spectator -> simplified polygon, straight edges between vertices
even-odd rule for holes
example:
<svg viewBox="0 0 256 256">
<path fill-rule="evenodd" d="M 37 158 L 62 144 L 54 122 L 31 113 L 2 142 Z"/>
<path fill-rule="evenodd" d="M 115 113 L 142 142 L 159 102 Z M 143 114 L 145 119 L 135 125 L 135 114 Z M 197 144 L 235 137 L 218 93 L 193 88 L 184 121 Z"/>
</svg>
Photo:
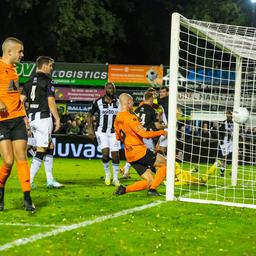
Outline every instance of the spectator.
<svg viewBox="0 0 256 256">
<path fill-rule="evenodd" d="M 68 126 L 66 134 L 69 135 L 79 135 L 80 131 L 80 129 L 77 125 L 77 124 L 76 120 L 73 120 L 69 126 Z"/>
</svg>

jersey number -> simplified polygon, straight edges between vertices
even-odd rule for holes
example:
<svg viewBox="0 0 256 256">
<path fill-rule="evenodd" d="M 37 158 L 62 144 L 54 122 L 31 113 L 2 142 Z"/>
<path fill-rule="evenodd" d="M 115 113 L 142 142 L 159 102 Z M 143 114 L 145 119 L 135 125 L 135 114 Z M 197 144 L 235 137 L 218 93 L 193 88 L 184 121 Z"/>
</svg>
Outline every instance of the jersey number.
<svg viewBox="0 0 256 256">
<path fill-rule="evenodd" d="M 36 90 L 36 85 L 32 85 L 30 96 L 31 100 L 34 101 L 36 96 L 36 92 L 35 94 Z"/>
<path fill-rule="evenodd" d="M 142 125 L 143 127 L 145 123 L 146 114 L 144 113 L 137 113 L 136 115 L 138 116 Z"/>
</svg>

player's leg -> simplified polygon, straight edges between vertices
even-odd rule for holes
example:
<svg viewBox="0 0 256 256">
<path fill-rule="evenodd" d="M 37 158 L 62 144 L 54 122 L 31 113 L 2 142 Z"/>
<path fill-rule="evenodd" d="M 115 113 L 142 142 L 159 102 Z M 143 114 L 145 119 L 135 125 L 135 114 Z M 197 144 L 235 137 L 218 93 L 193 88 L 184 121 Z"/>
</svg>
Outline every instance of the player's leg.
<svg viewBox="0 0 256 256">
<path fill-rule="evenodd" d="M 154 166 L 158 168 L 157 169 L 154 179 L 154 180 L 150 186 L 151 191 L 152 190 L 156 190 L 156 189 L 162 182 L 165 179 L 166 175 L 166 157 L 165 157 L 161 154 L 157 153 L 156 156 Z"/>
<path fill-rule="evenodd" d="M 48 146 L 48 139 L 45 131 L 47 128 L 41 120 L 41 119 L 37 120 L 34 120 L 30 122 L 30 124 L 33 134 L 35 142 L 36 147 L 36 151 L 34 156 L 33 157 L 30 168 L 30 178 L 31 188 L 35 187 L 34 183 L 34 179 L 37 173 L 41 167 L 45 154 L 46 150 Z"/>
<path fill-rule="evenodd" d="M 14 157 L 16 161 L 17 167 L 18 176 L 24 195 L 24 206 L 27 211 L 33 211 L 35 210 L 35 206 L 33 205 L 32 200 L 30 194 L 30 174 L 29 167 L 27 159 L 27 132 L 25 124 L 23 118 L 18 118 L 14 120 L 13 119 L 12 140 L 12 144 Z"/>
<path fill-rule="evenodd" d="M 146 189 L 150 187 L 154 181 L 154 178 L 151 172 L 155 170 L 154 164 L 156 160 L 156 156 L 152 151 L 148 150 L 147 151 L 145 155 L 145 156 L 138 160 L 134 162 L 131 162 L 132 167 L 134 168 L 143 180 L 141 180 L 125 187 L 121 185 L 118 187 L 115 193 L 118 195 L 125 194 L 123 193 L 133 192 Z M 160 195 L 155 189 L 151 189 L 148 191 L 148 195 Z"/>
<path fill-rule="evenodd" d="M 109 142 L 107 133 L 97 132 L 95 132 L 98 144 L 100 146 L 102 153 L 102 162 L 105 174 L 105 183 L 107 186 L 111 185 L 111 178 L 109 162 L 110 160 L 109 154 L 110 154 Z"/>
<path fill-rule="evenodd" d="M 56 178 L 53 177 L 53 159 L 54 145 L 52 141 L 51 140 L 49 147 L 46 149 L 44 159 L 44 164 L 47 181 L 47 187 L 50 188 L 61 188 L 65 186 L 54 179 Z"/>
<path fill-rule="evenodd" d="M 119 154 L 120 146 L 120 142 L 116 140 L 115 134 L 110 134 L 109 137 L 109 142 L 111 154 L 112 159 L 113 177 L 113 182 L 112 182 L 115 186 L 119 186 L 120 184 L 119 179 L 118 181 L 118 176 L 120 165 L 120 159 Z"/>
<path fill-rule="evenodd" d="M 14 158 L 12 144 L 11 140 L 1 140 L 0 143 L 0 152 L 2 159 L 2 165 L 0 168 L 0 211 L 3 211 L 4 209 L 4 192 L 5 184 L 11 172 L 12 167 L 14 160 Z"/>
<path fill-rule="evenodd" d="M 208 181 L 209 177 L 210 176 L 214 174 L 216 172 L 217 168 L 222 166 L 222 162 L 219 160 L 217 160 L 214 164 L 209 167 L 205 174 L 202 178 L 203 181 L 206 182 Z"/>
<path fill-rule="evenodd" d="M 122 178 L 126 179 L 129 178 L 130 178 L 130 170 L 131 166 L 129 162 L 126 161 L 125 166 L 121 168 L 120 169 L 121 175 L 122 173 Z"/>
</svg>

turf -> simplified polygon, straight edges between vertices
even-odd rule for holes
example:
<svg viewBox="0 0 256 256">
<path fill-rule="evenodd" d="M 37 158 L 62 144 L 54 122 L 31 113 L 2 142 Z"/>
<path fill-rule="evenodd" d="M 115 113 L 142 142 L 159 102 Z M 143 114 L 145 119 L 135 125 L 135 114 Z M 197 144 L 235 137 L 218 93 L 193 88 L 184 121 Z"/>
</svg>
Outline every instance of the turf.
<svg viewBox="0 0 256 256">
<path fill-rule="evenodd" d="M 250 209 L 188 203 L 174 201 L 161 204 L 155 207 L 101 222 L 48 237 L 23 245 L 14 247 L 8 250 L 0 251 L 0 255 L 119 255 L 256 255 L 255 228 L 255 209 Z M 57 180 L 65 185 L 65 188 L 57 190 L 45 188 L 45 173 L 41 169 L 36 178 L 37 188 L 32 191 L 33 200 L 37 208 L 35 213 L 28 213 L 22 208 L 23 196 L 17 179 L 15 167 L 7 183 L 5 202 L 5 211 L 0 213 L 0 247 L 9 242 L 52 230 L 58 228 L 41 225 L 53 225 L 60 226 L 78 223 L 124 210 L 143 205 L 159 200 L 165 200 L 164 196 L 155 198 L 148 197 L 145 191 L 116 196 L 111 193 L 116 189 L 112 186 L 104 186 L 103 171 L 100 160 L 55 159 L 54 174 Z M 123 181 L 124 184 L 128 184 L 138 179 L 137 173 L 132 172 L 132 179 Z M 5 223 L 25 223 L 21 226 L 3 225 Z M 160 186 L 159 191 L 164 193 L 166 187 Z"/>
</svg>

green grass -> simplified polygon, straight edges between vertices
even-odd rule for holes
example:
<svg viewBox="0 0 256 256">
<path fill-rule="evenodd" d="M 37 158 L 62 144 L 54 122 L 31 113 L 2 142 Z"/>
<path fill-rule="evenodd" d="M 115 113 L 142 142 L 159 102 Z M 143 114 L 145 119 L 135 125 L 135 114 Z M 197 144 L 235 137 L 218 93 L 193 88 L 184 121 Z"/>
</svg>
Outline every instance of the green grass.
<svg viewBox="0 0 256 256">
<path fill-rule="evenodd" d="M 255 216 L 255 210 L 251 209 L 188 203 L 174 201 L 161 204 L 152 208 L 100 222 L 84 227 L 62 233 L 3 251 L 0 251 L 0 256 L 19 255 L 108 255 L 256 255 L 255 228 L 256 223 Z M 23 197 L 17 178 L 15 168 L 7 183 L 5 202 L 5 211 L 0 213 L 0 223 L 24 223 L 24 226 L 0 225 L 0 246 L 12 241 L 40 233 L 46 232 L 56 228 L 52 227 L 32 226 L 32 224 L 64 226 L 78 223 L 146 204 L 159 200 L 165 200 L 164 196 L 159 198 L 152 198 L 147 196 L 145 191 L 118 196 L 112 194 L 115 189 L 113 186 L 107 187 L 104 184 L 102 164 L 99 160 L 55 159 L 54 173 L 57 180 L 65 184 L 65 188 L 59 190 L 47 189 L 45 185 L 45 173 L 41 169 L 36 178 L 37 188 L 32 191 L 33 200 L 37 208 L 34 214 L 24 211 L 22 207 Z M 133 170 L 131 179 L 123 183 L 128 184 L 138 179 L 138 175 Z M 159 191 L 164 193 L 166 187 L 160 186 Z M 207 188 L 201 187 L 202 192 Z M 177 188 L 177 194 L 181 188 Z M 212 184 L 216 184 L 214 179 Z"/>
</svg>

